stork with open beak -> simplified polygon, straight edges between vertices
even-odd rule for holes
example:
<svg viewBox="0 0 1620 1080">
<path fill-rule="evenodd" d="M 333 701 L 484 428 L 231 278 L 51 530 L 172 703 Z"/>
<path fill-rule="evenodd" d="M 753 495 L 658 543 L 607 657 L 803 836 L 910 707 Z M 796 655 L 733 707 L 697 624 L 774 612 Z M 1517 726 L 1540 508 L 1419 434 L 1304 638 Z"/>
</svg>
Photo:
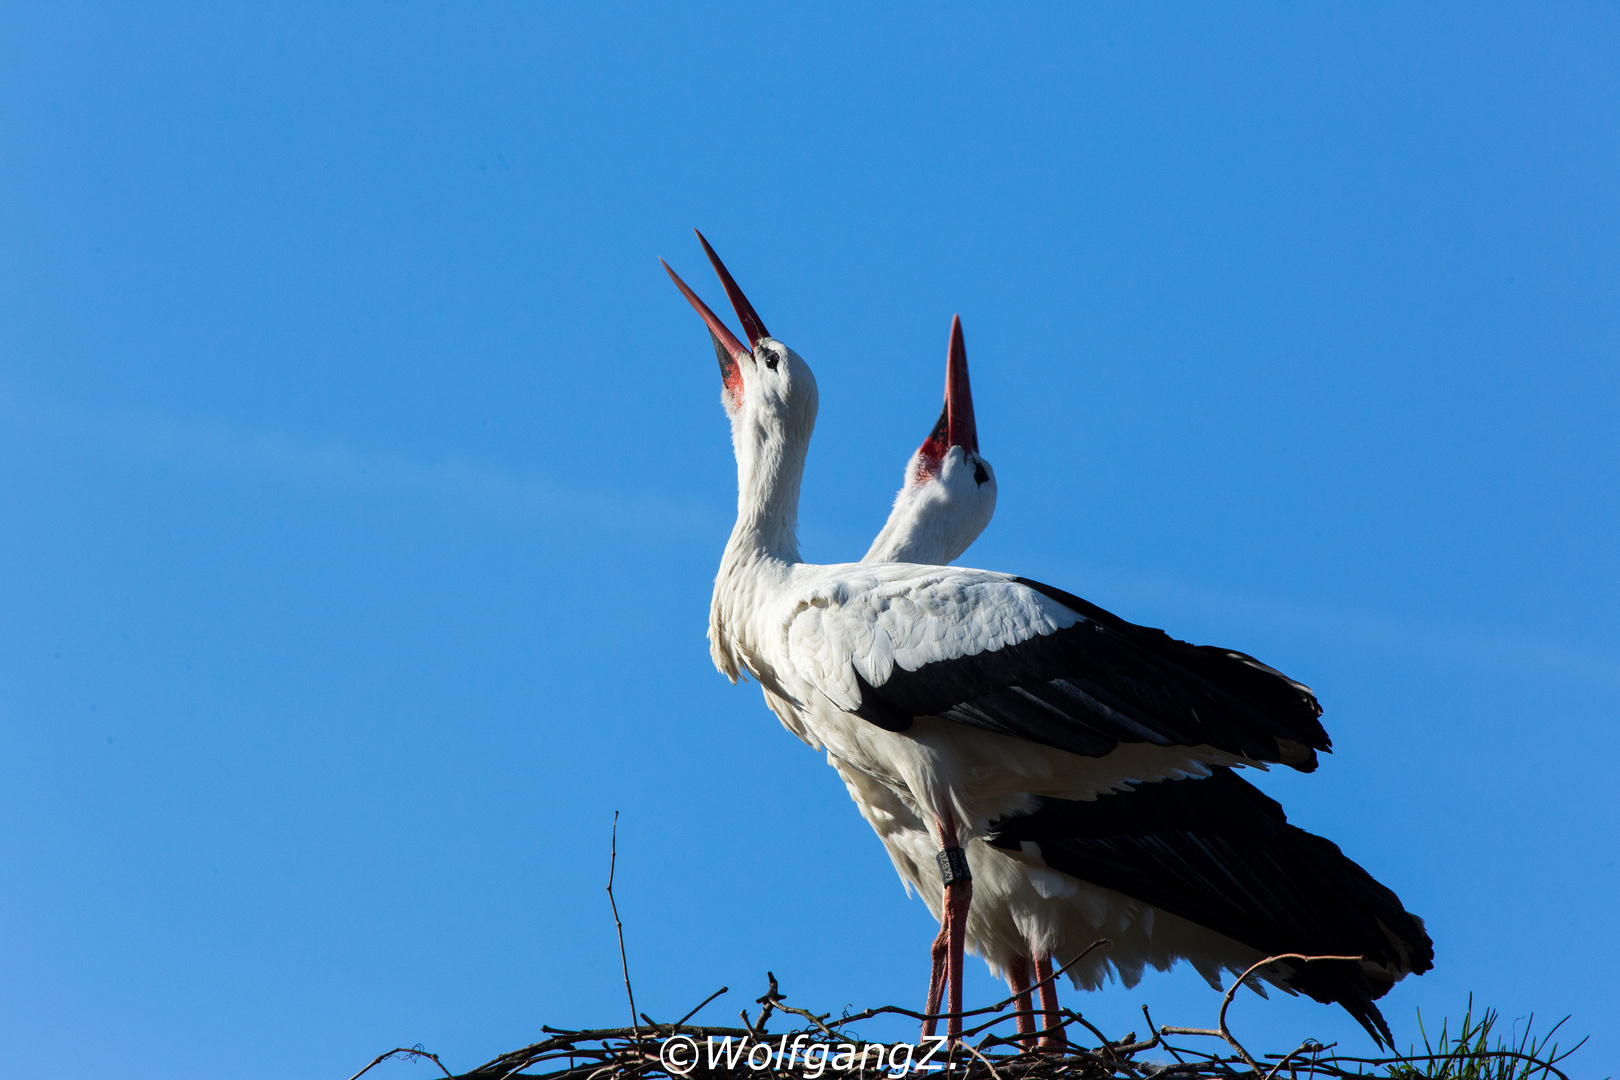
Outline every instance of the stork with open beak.
<svg viewBox="0 0 1620 1080">
<path fill-rule="evenodd" d="M 988 913 L 1008 916 L 1039 965 L 1078 954 L 1093 927 L 1119 925 L 1112 962 L 1123 974 L 1188 958 L 1207 977 L 1284 951 L 1362 958 L 1259 972 L 1277 986 L 1343 1005 L 1378 1040 L 1390 1037 L 1374 1003 L 1400 977 L 1429 968 L 1433 949 L 1416 916 L 1333 845 L 1287 825 L 1279 808 L 1235 776 L 1232 767 L 1283 764 L 1309 772 L 1330 745 L 1310 689 L 1241 652 L 1180 642 L 1050 586 L 1003 573 L 897 562 L 815 565 L 800 560 L 796 535 L 799 489 L 817 408 L 815 377 L 800 356 L 772 336 L 705 240 L 704 247 L 752 344 L 744 346 L 671 270 L 670 275 L 710 329 L 722 375 L 722 405 L 730 421 L 739 477 L 738 518 L 722 558 L 711 605 L 710 655 L 732 681 L 752 673 L 784 726 L 913 818 L 932 846 L 942 885 L 941 924 L 930 998 L 949 987 L 947 1034 L 960 1036 L 962 960 L 979 862 L 1000 882 Z M 1092 984 L 1103 969 L 1095 965 L 1077 977 Z M 1247 890 L 1225 891 L 1222 883 L 1240 878 Z"/>
</svg>

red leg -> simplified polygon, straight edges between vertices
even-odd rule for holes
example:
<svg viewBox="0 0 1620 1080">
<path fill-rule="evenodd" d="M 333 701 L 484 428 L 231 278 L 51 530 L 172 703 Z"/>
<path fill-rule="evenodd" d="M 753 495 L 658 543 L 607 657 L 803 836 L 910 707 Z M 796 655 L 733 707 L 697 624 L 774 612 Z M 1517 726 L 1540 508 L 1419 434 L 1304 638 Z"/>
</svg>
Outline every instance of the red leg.
<svg viewBox="0 0 1620 1080">
<path fill-rule="evenodd" d="M 1036 1029 L 1030 992 L 1029 960 L 1020 958 L 1010 965 L 1008 971 L 1008 984 L 1014 995 L 1019 1039 L 1026 1050 L 1034 1050 L 1036 1043 L 1034 1033 Z"/>
<path fill-rule="evenodd" d="M 939 933 L 934 940 L 931 951 L 932 957 L 931 977 L 925 1013 L 929 1014 L 929 1019 L 925 1020 L 923 1030 L 925 1036 L 934 1036 L 937 1022 L 933 1017 L 939 1013 L 945 987 L 950 930 L 949 925 L 949 909 L 942 911 L 942 920 Z"/>
<path fill-rule="evenodd" d="M 971 878 L 954 881 L 946 889 L 946 907 L 951 914 L 949 922 L 950 929 L 948 987 L 948 1011 L 953 1014 L 960 1014 L 963 1010 L 963 977 L 966 925 L 972 890 Z M 947 1036 L 954 1041 L 960 1039 L 964 1019 L 959 1015 L 953 1015 L 947 1020 Z"/>
<path fill-rule="evenodd" d="M 1053 968 L 1050 957 L 1035 957 L 1035 972 L 1037 980 L 1041 982 L 1039 994 L 1042 1016 L 1042 1027 L 1048 1032 L 1039 1039 L 1042 1046 L 1053 1047 L 1066 1047 L 1066 1035 L 1060 1024 L 1056 979 L 1051 979 Z"/>
<path fill-rule="evenodd" d="M 942 936 L 947 936 L 948 948 L 947 967 L 945 979 L 947 992 L 946 1013 L 961 1014 L 963 1007 L 963 970 L 967 921 L 971 898 L 971 879 L 964 849 L 960 845 L 955 820 L 948 815 L 936 821 L 935 826 L 941 849 L 938 858 L 944 886 L 943 903 Z M 961 1015 L 952 1015 L 947 1021 L 947 1037 L 954 1041 L 959 1040 L 963 1025 Z"/>
</svg>

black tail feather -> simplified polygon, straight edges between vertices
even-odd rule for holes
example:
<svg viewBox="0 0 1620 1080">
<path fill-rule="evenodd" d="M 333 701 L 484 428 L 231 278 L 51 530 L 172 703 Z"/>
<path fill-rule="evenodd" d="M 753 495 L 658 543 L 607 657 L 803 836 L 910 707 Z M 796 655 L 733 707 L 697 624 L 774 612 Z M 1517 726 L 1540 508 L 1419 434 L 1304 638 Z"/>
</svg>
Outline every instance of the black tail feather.
<svg viewBox="0 0 1620 1080">
<path fill-rule="evenodd" d="M 1405 910 L 1397 896 L 1325 839 L 1288 824 L 1281 807 L 1229 769 L 1216 768 L 1208 778 L 1157 782 L 1091 801 L 1041 799 L 1033 811 L 994 823 L 990 842 L 1015 851 L 1032 841 L 1049 867 L 1171 913 L 1265 954 L 1359 955 L 1376 970 L 1346 961 L 1291 964 L 1292 973 L 1278 980 L 1320 1002 L 1341 1004 L 1380 1044 L 1389 1045 L 1390 1031 L 1374 1002 L 1407 972 L 1419 974 L 1432 968 L 1433 946 L 1420 921 Z"/>
</svg>

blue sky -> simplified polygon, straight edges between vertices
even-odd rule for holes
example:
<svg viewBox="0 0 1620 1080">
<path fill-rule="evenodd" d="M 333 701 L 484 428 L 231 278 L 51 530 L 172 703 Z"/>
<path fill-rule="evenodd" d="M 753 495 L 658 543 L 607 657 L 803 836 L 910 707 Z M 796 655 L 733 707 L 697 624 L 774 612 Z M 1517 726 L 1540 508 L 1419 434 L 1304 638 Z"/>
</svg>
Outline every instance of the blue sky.
<svg viewBox="0 0 1620 1080">
<path fill-rule="evenodd" d="M 1620 1053 L 1614 762 L 1620 750 L 1620 462 L 1613 425 L 1620 402 L 1620 18 L 1605 6 L 754 6 L 750 8 L 523 4 L 11 4 L 0 41 L 0 882 L 0 1053 L 17 1076 L 347 1076 L 381 1049 L 420 1042 L 464 1069 L 559 1025 L 616 1023 L 626 1011 L 605 884 L 610 821 L 621 810 L 617 889 L 639 1006 L 669 1018 L 729 984 L 706 1018 L 733 1018 L 774 969 L 793 1002 L 821 1007 L 921 1001 L 931 928 L 828 768 L 710 666 L 704 636 L 709 585 L 731 519 L 735 478 L 711 348 L 657 257 L 718 301 L 690 227 L 704 228 L 773 330 L 814 366 L 823 398 L 801 512 L 808 559 L 858 558 L 939 407 L 949 317 L 964 318 L 982 443 L 1002 485 L 997 519 L 964 561 L 1046 580 L 1181 637 L 1246 649 L 1316 688 L 1337 750 L 1316 774 L 1260 777 L 1298 824 L 1334 839 L 1429 921 L 1438 966 L 1383 1001 L 1399 1039 L 1468 998 L 1594 1035 L 1585 1070 L 1605 1076 Z M 1219 996 L 1184 970 L 1071 1001 L 1107 1030 L 1212 1021 Z M 1315 1037 L 1370 1045 L 1337 1009 L 1244 996 L 1234 1028 L 1270 1049 Z M 969 998 L 997 994 L 978 965 Z"/>
</svg>

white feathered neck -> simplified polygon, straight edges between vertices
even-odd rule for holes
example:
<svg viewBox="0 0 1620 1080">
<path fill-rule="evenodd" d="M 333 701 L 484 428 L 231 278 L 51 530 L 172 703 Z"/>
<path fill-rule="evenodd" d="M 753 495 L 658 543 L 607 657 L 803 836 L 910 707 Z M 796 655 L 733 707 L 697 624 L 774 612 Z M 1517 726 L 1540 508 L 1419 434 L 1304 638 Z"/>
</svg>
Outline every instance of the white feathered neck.
<svg viewBox="0 0 1620 1080">
<path fill-rule="evenodd" d="M 797 536 L 797 518 L 804 467 L 818 409 L 818 394 L 814 376 L 801 357 L 780 342 L 766 338 L 756 346 L 753 357 L 742 360 L 743 393 L 736 403 L 724 392 L 721 400 L 731 422 L 733 447 L 738 467 L 737 519 L 724 552 L 712 596 L 709 636 L 714 664 L 735 683 L 745 667 L 759 669 L 739 652 L 728 628 L 740 624 L 760 590 L 785 581 L 793 567 L 801 562 Z"/>
</svg>

